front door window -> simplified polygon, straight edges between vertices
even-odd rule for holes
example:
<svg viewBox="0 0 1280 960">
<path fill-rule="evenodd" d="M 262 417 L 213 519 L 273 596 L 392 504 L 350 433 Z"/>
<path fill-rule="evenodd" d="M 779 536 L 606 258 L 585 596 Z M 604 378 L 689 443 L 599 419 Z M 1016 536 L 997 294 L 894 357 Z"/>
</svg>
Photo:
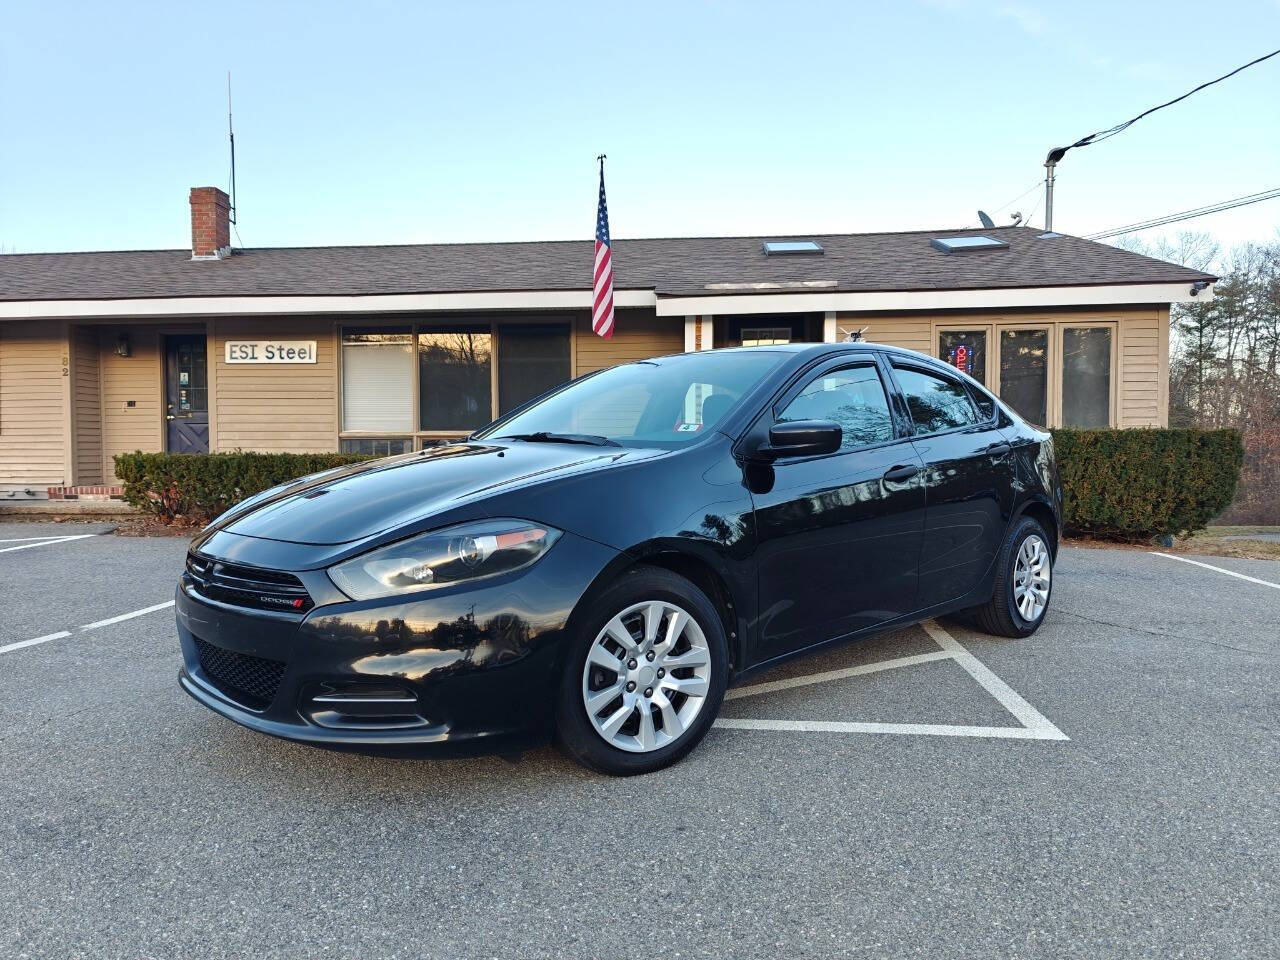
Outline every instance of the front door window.
<svg viewBox="0 0 1280 960">
<path fill-rule="evenodd" d="M 208 453 L 209 428 L 207 368 L 207 342 L 204 334 L 165 337 L 166 357 L 166 449 L 173 453 Z"/>
</svg>

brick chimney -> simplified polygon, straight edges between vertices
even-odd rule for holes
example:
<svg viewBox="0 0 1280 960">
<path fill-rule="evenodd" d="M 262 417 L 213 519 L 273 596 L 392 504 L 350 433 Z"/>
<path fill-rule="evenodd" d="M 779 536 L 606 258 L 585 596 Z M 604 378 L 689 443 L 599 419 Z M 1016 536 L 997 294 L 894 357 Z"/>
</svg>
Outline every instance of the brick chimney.
<svg viewBox="0 0 1280 960">
<path fill-rule="evenodd" d="M 192 260 L 223 259 L 230 254 L 230 200 L 226 193 L 215 187 L 195 187 L 190 190 Z"/>
</svg>

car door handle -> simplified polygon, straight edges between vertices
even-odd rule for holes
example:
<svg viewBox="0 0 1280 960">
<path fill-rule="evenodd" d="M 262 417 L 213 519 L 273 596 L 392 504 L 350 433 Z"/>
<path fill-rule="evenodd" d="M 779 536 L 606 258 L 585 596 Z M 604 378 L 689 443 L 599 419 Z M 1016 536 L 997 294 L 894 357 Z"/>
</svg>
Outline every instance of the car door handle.
<svg viewBox="0 0 1280 960">
<path fill-rule="evenodd" d="M 920 472 L 920 468 L 915 465 L 899 465 L 893 467 L 884 473 L 883 479 L 892 482 L 900 482 L 908 480 L 915 476 Z"/>
<path fill-rule="evenodd" d="M 1011 448 L 1010 444 L 1006 442 L 998 442 L 988 447 L 986 452 L 993 457 L 1000 457 L 1010 452 Z"/>
</svg>

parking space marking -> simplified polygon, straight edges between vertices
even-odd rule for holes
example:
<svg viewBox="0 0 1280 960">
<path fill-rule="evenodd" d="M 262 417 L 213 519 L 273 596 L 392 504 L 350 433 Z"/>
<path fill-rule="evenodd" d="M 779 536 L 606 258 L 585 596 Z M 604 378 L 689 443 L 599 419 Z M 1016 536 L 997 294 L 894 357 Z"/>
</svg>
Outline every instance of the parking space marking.
<svg viewBox="0 0 1280 960">
<path fill-rule="evenodd" d="M 952 659 L 952 653 L 945 651 L 933 652 L 820 673 L 770 682 L 755 684 L 727 691 L 724 698 L 725 701 L 764 694 L 802 686 L 839 680 L 895 668 L 944 659 Z"/>
<path fill-rule="evenodd" d="M 727 692 L 725 699 L 729 700 L 930 662 L 953 660 L 1018 721 L 1020 725 L 1004 727 L 965 725 L 731 718 L 718 718 L 713 726 L 723 729 L 818 733 L 860 733 L 1063 741 L 1070 740 L 1064 733 L 933 620 L 919 624 L 941 649 L 933 652 L 784 680 L 752 685 Z"/>
<path fill-rule="evenodd" d="M 170 600 L 165 602 L 143 608 L 113 617 L 93 622 L 76 628 L 81 633 L 125 621 L 174 606 L 175 600 Z M 72 631 L 67 630 L 57 632 L 0 646 L 0 654 L 65 638 L 72 636 Z"/>
<path fill-rule="evenodd" d="M 1157 556 L 1186 563 L 1231 576 L 1256 584 L 1280 589 L 1280 584 L 1246 575 L 1227 569 L 1187 558 L 1161 552 L 1151 551 L 1151 554 Z"/>
<path fill-rule="evenodd" d="M 11 643 L 0 647 L 0 653 L 5 653 L 10 651 L 40 644 L 54 640 L 65 638 L 71 635 L 70 631 L 64 630 L 58 632 L 22 641 Z"/>
<path fill-rule="evenodd" d="M 113 617 L 97 621 L 80 627 L 79 631 L 86 631 L 121 622 L 163 609 L 174 606 L 174 599 Z"/>
<path fill-rule="evenodd" d="M 62 536 L 51 538 L 17 538 L 0 542 L 15 542 L 19 539 L 26 540 L 37 540 L 40 542 L 29 542 L 16 546 L 0 548 L 0 553 L 5 553 L 68 542 L 97 536 L 100 534 L 83 534 L 79 535 Z"/>
</svg>

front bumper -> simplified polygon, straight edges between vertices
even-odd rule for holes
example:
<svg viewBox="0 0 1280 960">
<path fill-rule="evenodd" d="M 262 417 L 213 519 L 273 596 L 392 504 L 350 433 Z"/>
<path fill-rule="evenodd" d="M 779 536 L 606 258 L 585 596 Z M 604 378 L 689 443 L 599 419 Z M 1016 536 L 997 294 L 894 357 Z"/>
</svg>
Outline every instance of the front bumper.
<svg viewBox="0 0 1280 960">
<path fill-rule="evenodd" d="M 619 554 L 610 548 L 566 533 L 544 558 L 526 570 L 473 585 L 425 593 L 413 599 L 325 602 L 304 614 L 240 608 L 199 594 L 185 575 L 176 592 L 176 621 L 183 662 L 178 682 L 186 692 L 212 710 L 251 729 L 291 740 L 347 747 L 476 743 L 545 736 L 550 728 L 559 663 L 569 616 L 592 581 Z M 252 564 L 252 551 L 240 550 L 236 562 Z M 325 574 L 299 572 L 304 579 Z"/>
</svg>

